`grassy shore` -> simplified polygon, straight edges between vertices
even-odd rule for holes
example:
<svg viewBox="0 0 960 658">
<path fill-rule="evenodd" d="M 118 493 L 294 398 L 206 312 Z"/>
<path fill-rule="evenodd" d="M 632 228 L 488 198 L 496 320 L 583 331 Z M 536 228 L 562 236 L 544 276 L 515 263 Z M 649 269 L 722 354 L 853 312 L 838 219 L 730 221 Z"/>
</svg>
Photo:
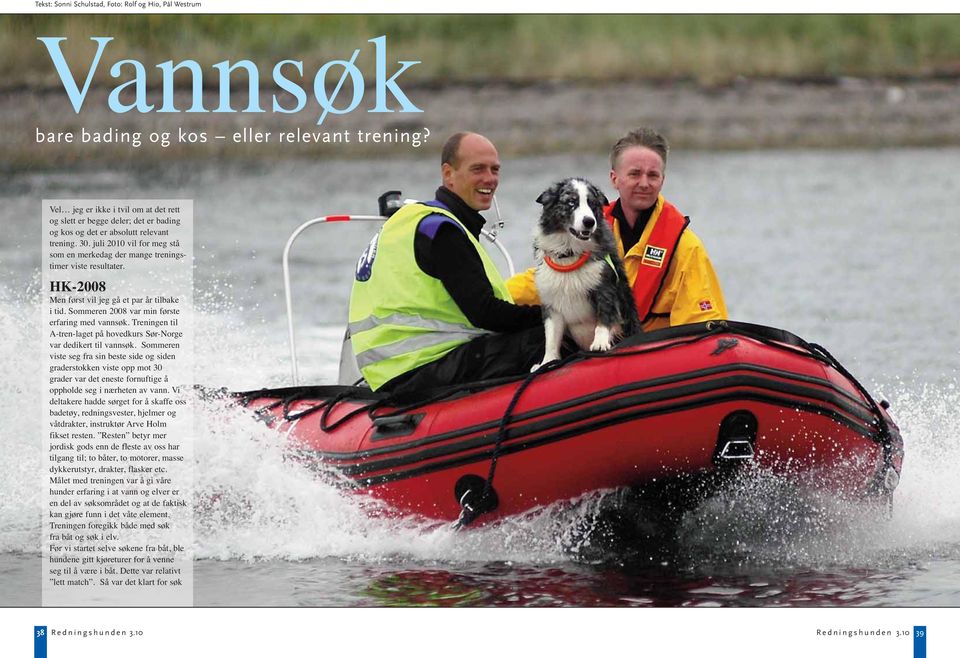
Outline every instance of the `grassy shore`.
<svg viewBox="0 0 960 658">
<path fill-rule="evenodd" d="M 960 145 L 960 16 L 317 16 L 5 16 L 0 26 L 0 171 L 127 163 L 137 166 L 176 160 L 419 156 L 434 157 L 445 135 L 468 128 L 489 135 L 506 155 L 604 151 L 627 128 L 648 124 L 662 130 L 676 147 L 704 149 L 893 147 Z M 369 82 L 373 69 L 371 38 L 388 34 L 388 73 L 396 72 L 398 59 L 423 62 L 403 73 L 402 86 L 424 114 L 353 112 L 328 118 L 321 130 L 420 133 L 432 135 L 422 148 L 402 144 L 278 143 L 275 136 L 286 130 L 318 131 L 318 104 L 298 113 L 137 112 L 113 113 L 106 103 L 112 88 L 131 79 L 128 65 L 117 80 L 109 76 L 111 64 L 125 58 L 140 60 L 150 76 L 148 98 L 155 104 L 160 93 L 158 63 L 194 59 L 204 68 L 204 108 L 217 107 L 218 81 L 212 63 L 253 59 L 261 70 L 261 107 L 271 107 L 271 69 L 282 59 L 302 60 L 307 87 L 320 66 L 362 50 L 357 62 Z M 39 36 L 67 37 L 64 50 L 78 84 L 82 85 L 95 50 L 91 36 L 113 36 L 81 113 L 73 111 Z M 167 147 L 41 142 L 36 133 L 77 133 L 84 129 L 150 133 L 188 131 L 209 133 L 208 143 L 177 142 Z M 274 132 L 274 142 L 234 143 L 233 133 L 246 129 Z M 190 77 L 180 72 L 177 108 L 190 107 Z M 367 84 L 365 107 L 372 107 L 373 85 Z"/>
<path fill-rule="evenodd" d="M 801 79 L 832 77 L 923 77 L 960 74 L 960 15 L 662 15 L 650 16 L 516 15 L 394 16 L 372 15 L 287 16 L 156 15 L 134 16 L 86 15 L 5 16 L 0 22 L 0 89 L 49 88 L 60 84 L 38 36 L 67 36 L 64 49 L 69 61 L 89 63 L 94 50 L 91 36 L 115 36 L 105 61 L 132 58 L 142 61 L 150 72 L 159 61 L 193 59 L 205 66 L 223 60 L 252 59 L 266 72 L 280 59 L 303 60 L 305 71 L 314 71 L 327 60 L 348 58 L 354 49 L 361 48 L 358 66 L 372 73 L 372 49 L 366 39 L 387 34 L 390 61 L 419 59 L 422 63 L 403 75 L 405 84 L 568 81 L 584 82 L 686 80 L 708 86 L 725 84 L 742 77 Z M 112 83 L 107 65 L 99 67 L 97 83 Z"/>
</svg>

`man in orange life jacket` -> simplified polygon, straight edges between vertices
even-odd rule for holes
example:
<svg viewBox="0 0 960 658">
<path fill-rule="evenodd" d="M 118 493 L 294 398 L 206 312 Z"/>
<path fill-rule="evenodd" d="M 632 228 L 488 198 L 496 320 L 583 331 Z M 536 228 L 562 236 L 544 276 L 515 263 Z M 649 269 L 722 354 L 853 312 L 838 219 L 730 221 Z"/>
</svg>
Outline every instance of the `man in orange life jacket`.
<svg viewBox="0 0 960 658">
<path fill-rule="evenodd" d="M 727 318 L 727 311 L 720 285 L 703 243 L 688 227 L 689 220 L 661 196 L 669 147 L 665 138 L 653 130 L 643 127 L 625 135 L 612 147 L 610 179 L 621 197 L 604 209 L 607 221 L 611 224 L 628 279 L 632 287 L 642 327 L 646 331 L 672 326 Z M 516 275 L 506 282 L 516 304 L 539 304 L 532 269 Z"/>
</svg>

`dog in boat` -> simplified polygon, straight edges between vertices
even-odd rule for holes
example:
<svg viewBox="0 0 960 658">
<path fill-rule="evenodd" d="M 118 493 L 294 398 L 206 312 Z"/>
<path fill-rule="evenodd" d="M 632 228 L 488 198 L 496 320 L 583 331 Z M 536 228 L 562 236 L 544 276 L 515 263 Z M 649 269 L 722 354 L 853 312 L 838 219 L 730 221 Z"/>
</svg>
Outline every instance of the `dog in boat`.
<svg viewBox="0 0 960 658">
<path fill-rule="evenodd" d="M 543 361 L 533 369 L 560 358 L 560 346 L 566 331 L 582 350 L 608 351 L 618 339 L 641 331 L 632 293 L 616 248 L 612 231 L 604 217 L 603 208 L 607 203 L 605 196 L 596 186 L 581 178 L 570 178 L 552 185 L 536 199 L 543 207 L 534 243 L 537 262 L 535 280 L 543 310 L 546 348 Z"/>
</svg>

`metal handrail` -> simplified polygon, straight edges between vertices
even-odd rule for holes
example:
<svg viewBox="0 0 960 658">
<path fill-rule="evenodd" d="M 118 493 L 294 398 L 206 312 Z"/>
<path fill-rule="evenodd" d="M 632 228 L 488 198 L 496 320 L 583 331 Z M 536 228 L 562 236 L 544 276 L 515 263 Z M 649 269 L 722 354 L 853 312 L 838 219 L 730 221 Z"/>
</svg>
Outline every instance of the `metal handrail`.
<svg viewBox="0 0 960 658">
<path fill-rule="evenodd" d="M 319 224 L 352 221 L 386 221 L 386 217 L 375 215 L 327 215 L 311 219 L 298 226 L 289 237 L 284 247 L 282 259 L 284 286 L 292 369 L 293 385 L 299 385 L 299 378 L 293 316 L 292 292 L 290 282 L 289 254 L 294 241 L 309 227 Z M 515 268 L 511 257 L 505 246 L 499 241 L 496 232 L 491 232 L 484 229 L 480 233 L 499 249 L 507 264 L 511 276 L 515 275 Z M 498 226 L 503 224 L 499 221 Z M 499 218 L 499 207 L 497 213 Z"/>
</svg>

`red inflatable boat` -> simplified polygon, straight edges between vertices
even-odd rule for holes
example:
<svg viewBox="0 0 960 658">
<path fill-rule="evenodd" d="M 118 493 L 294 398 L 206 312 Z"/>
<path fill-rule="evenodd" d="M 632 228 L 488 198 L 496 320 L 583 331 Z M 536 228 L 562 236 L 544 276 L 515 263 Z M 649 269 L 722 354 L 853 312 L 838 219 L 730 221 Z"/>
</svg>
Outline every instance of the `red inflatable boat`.
<svg viewBox="0 0 960 658">
<path fill-rule="evenodd" d="M 396 512 L 440 520 L 489 521 L 597 490 L 644 487 L 671 480 L 698 491 L 703 483 L 748 464 L 848 495 L 890 497 L 897 484 L 903 456 L 901 435 L 885 409 L 824 350 L 782 330 L 733 322 L 714 322 L 667 329 L 634 337 L 607 354 L 576 354 L 528 376 L 430 392 L 423 401 L 394 401 L 363 388 L 342 386 L 298 387 L 237 393 L 242 403 L 275 428 L 288 434 L 298 457 L 344 476 L 338 481 L 387 503 Z"/>
</svg>

